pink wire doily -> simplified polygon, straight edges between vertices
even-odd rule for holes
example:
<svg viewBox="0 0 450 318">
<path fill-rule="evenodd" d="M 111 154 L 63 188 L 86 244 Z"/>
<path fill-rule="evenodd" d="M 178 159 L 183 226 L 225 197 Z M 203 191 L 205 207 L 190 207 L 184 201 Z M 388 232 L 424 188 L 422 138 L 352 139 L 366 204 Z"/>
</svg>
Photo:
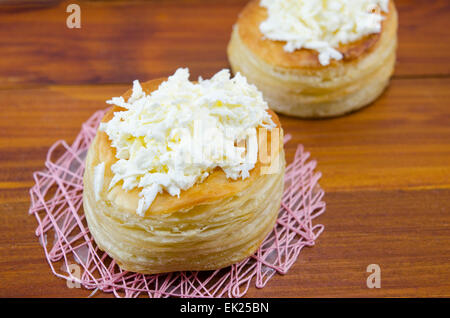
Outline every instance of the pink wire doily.
<svg viewBox="0 0 450 318">
<path fill-rule="evenodd" d="M 122 270 L 108 255 L 97 247 L 89 231 L 84 215 L 82 203 L 84 160 L 89 146 L 95 135 L 97 127 L 105 111 L 98 111 L 83 125 L 81 131 L 71 146 L 64 141 L 58 141 L 49 149 L 45 164 L 46 170 L 33 173 L 35 184 L 30 190 L 31 204 L 29 213 L 35 215 L 38 222 L 36 233 L 43 248 L 48 262 L 54 275 L 66 279 L 69 287 L 82 287 L 95 291 L 113 292 L 116 297 L 137 297 L 144 293 L 151 297 L 243 297 L 253 280 L 257 288 L 262 288 L 275 273 L 285 274 L 297 259 L 300 252 L 305 246 L 312 246 L 325 228 L 322 224 L 313 225 L 311 221 L 325 211 L 325 204 L 322 200 L 324 193 L 318 184 L 321 172 L 314 172 L 316 161 L 307 161 L 310 155 L 299 145 L 292 163 L 286 168 L 284 193 L 277 222 L 273 230 L 267 237 L 254 255 L 239 263 L 220 270 L 199 272 L 175 272 L 166 274 L 146 275 Z M 55 161 L 52 157 L 59 155 Z M 49 237 L 54 239 L 49 243 Z"/>
</svg>

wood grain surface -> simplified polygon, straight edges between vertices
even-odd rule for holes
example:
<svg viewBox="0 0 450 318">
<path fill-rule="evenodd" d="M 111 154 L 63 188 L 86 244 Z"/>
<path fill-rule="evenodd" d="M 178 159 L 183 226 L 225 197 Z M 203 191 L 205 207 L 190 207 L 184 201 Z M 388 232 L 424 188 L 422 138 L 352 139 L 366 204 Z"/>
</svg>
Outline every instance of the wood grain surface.
<svg viewBox="0 0 450 318">
<path fill-rule="evenodd" d="M 287 161 L 291 161 L 297 144 L 301 142 L 316 160 L 323 176 L 320 182 L 326 193 L 327 211 L 316 220 L 327 227 L 314 247 L 303 250 L 297 262 L 285 276 L 277 275 L 262 289 L 250 288 L 247 297 L 450 297 L 450 6 L 447 0 L 397 0 L 400 19 L 398 59 L 395 74 L 389 88 L 375 103 L 356 113 L 330 120 L 303 120 L 281 116 L 282 126 L 294 137 L 286 146 Z M 106 107 L 105 100 L 123 93 L 134 79 L 146 80 L 171 74 L 178 66 L 189 66 L 193 76 L 209 76 L 228 65 L 225 50 L 233 22 L 246 1 L 182 0 L 156 1 L 78 1 L 82 11 L 82 29 L 68 29 L 65 25 L 67 2 L 47 1 L 0 4 L 0 297 L 87 297 L 91 292 L 84 289 L 68 289 L 65 281 L 52 275 L 34 232 L 37 224 L 35 218 L 28 215 L 33 172 L 42 169 L 48 148 L 57 140 L 73 141 L 83 123 L 95 111 Z M 381 289 L 368 289 L 366 267 L 370 264 L 379 264 L 381 268 Z M 98 292 L 95 297 L 112 297 Z"/>
</svg>

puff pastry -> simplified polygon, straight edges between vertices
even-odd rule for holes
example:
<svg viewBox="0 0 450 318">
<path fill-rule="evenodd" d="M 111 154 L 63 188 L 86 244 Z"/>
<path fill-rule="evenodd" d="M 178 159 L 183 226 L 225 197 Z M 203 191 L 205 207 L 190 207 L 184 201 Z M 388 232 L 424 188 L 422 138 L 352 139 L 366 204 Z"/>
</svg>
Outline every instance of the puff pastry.
<svg viewBox="0 0 450 318">
<path fill-rule="evenodd" d="M 125 270 L 149 274 L 187 270 L 211 270 L 225 267 L 241 260 L 254 253 L 268 233 L 273 229 L 278 213 L 284 184 L 283 180 L 285 163 L 280 123 L 274 112 L 268 110 L 280 131 L 279 135 L 269 133 L 267 142 L 271 145 L 271 137 L 279 138 L 279 146 L 270 151 L 271 157 L 277 158 L 279 166 L 274 173 L 261 173 L 265 165 L 258 159 L 254 169 L 250 170 L 250 175 L 247 179 L 229 180 L 221 169 L 216 168 L 205 180 L 182 192 L 179 197 L 172 196 L 165 192 L 158 194 L 144 216 L 137 215 L 136 208 L 139 200 L 138 189 L 124 191 L 119 184 L 108 190 L 108 185 L 113 177 L 110 167 L 116 161 L 114 149 L 105 132 L 99 130 L 88 151 L 85 167 L 83 200 L 85 213 L 89 228 L 98 246 L 105 251 Z M 96 200 L 94 186 L 95 168 L 100 162 L 104 162 L 104 181 Z M 146 93 L 153 92 L 164 79 L 145 82 L 142 87 Z M 115 105 L 107 112 L 102 121 L 107 123 L 115 113 L 124 109 Z M 123 96 L 126 101 L 131 95 L 130 89 Z"/>
<path fill-rule="evenodd" d="M 369 104 L 377 98 L 388 85 L 389 79 L 393 72 L 396 57 L 397 35 L 397 13 L 393 0 L 389 1 L 388 8 L 388 13 L 381 13 L 385 18 L 381 23 L 381 33 L 367 35 L 355 42 L 339 46 L 338 51 L 342 53 L 344 59 L 334 60 L 327 66 L 320 65 L 317 52 L 303 48 L 292 52 L 286 52 L 283 48 L 286 42 L 274 41 L 264 38 L 258 26 L 267 18 L 267 10 L 259 4 L 260 0 L 252 0 L 242 11 L 233 29 L 227 51 L 229 60 L 233 71 L 241 73 L 261 90 L 266 100 L 275 111 L 289 115 L 308 118 L 338 116 L 358 109 Z"/>
</svg>

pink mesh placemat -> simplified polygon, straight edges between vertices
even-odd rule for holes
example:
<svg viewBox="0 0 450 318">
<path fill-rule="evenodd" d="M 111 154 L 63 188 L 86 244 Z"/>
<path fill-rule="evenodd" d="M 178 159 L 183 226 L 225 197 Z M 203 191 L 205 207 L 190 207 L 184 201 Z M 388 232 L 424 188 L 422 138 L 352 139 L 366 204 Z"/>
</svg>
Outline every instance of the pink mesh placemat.
<svg viewBox="0 0 450 318">
<path fill-rule="evenodd" d="M 35 185 L 30 189 L 31 205 L 29 212 L 36 217 L 38 224 L 36 232 L 52 271 L 56 276 L 66 279 L 69 287 L 82 287 L 95 291 L 113 292 L 116 297 L 137 297 L 143 294 L 153 297 L 240 297 L 244 296 L 252 282 L 259 288 L 263 288 L 275 273 L 285 274 L 296 260 L 304 247 L 314 245 L 317 238 L 324 230 L 324 226 L 320 224 L 313 225 L 312 221 L 325 211 L 325 204 L 322 200 L 324 193 L 317 183 L 321 174 L 314 171 L 317 162 L 308 159 L 309 155 L 299 144 L 293 161 L 286 169 L 285 180 L 286 184 L 278 219 L 274 228 L 254 255 L 239 263 L 220 270 L 199 272 L 177 272 L 155 275 L 146 275 L 122 270 L 108 255 L 97 247 L 89 231 L 83 211 L 82 204 L 84 160 L 89 146 L 95 135 L 97 127 L 105 111 L 97 111 L 83 126 L 81 131 L 71 147 L 64 141 L 58 141 L 49 149 L 45 165 L 47 169 L 34 173 Z"/>
</svg>

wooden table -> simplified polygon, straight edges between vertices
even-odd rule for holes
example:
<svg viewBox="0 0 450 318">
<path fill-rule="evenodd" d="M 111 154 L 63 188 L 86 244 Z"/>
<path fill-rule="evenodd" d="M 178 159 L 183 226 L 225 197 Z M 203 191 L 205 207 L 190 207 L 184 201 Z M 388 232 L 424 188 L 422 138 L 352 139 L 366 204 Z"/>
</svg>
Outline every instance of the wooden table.
<svg viewBox="0 0 450 318">
<path fill-rule="evenodd" d="M 315 247 L 305 249 L 287 275 L 274 277 L 264 289 L 251 288 L 247 295 L 251 297 L 407 297 L 450 296 L 450 6 L 448 0 L 397 0 L 400 19 L 398 56 L 395 74 L 388 90 L 372 105 L 354 114 L 330 120 L 303 120 L 281 117 L 285 131 L 293 135 L 293 139 L 287 146 L 287 159 L 291 160 L 297 143 L 302 143 L 318 162 L 318 170 L 322 172 L 321 186 L 326 190 L 327 212 L 316 220 L 326 226 Z M 80 1 L 82 22 L 81 29 L 68 29 L 65 23 L 67 2 L 49 1 L 24 1 L 23 5 L 0 5 L 0 296 L 51 297 L 87 297 L 89 290 L 67 288 L 65 281 L 52 275 L 34 232 L 37 224 L 34 217 L 28 215 L 33 172 L 42 169 L 47 149 L 59 138 L 71 142 L 80 130 L 80 125 L 95 111 L 106 107 L 104 100 L 123 93 L 135 78 L 143 81 L 173 73 L 178 66 L 189 66 L 193 77 L 208 77 L 228 64 L 225 50 L 233 22 L 246 1 L 197 0 L 189 1 L 174 0 L 156 1 Z M 379 264 L 381 271 L 381 289 L 369 289 L 366 285 L 368 264 Z M 97 297 L 112 296 L 98 293 Z"/>
</svg>

